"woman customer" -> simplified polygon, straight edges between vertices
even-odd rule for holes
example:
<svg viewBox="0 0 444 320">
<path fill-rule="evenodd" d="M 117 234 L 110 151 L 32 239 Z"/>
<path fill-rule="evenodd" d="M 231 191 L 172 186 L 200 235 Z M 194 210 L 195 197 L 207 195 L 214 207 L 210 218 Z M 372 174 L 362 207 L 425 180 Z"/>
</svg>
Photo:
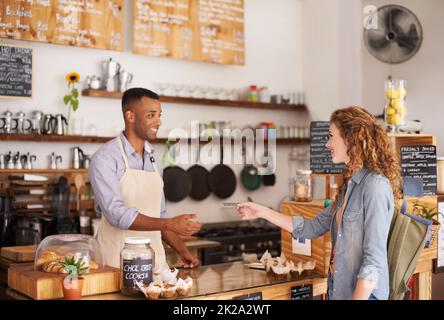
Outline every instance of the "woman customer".
<svg viewBox="0 0 444 320">
<path fill-rule="evenodd" d="M 335 111 L 331 116 L 328 145 L 334 163 L 346 163 L 346 169 L 343 175 L 343 182 L 333 203 L 313 220 L 305 220 L 300 216 L 290 217 L 254 203 L 248 202 L 239 204 L 237 209 L 242 219 L 263 218 L 292 233 L 293 238 L 305 238 L 312 239 L 321 236 L 330 230 L 331 234 L 332 248 L 328 278 L 328 299 L 387 299 L 389 294 L 389 279 L 387 255 L 387 239 L 396 201 L 401 198 L 400 189 L 400 168 L 398 158 L 393 149 L 389 138 L 383 127 L 376 123 L 374 116 L 361 107 L 355 106 Z"/>
</svg>

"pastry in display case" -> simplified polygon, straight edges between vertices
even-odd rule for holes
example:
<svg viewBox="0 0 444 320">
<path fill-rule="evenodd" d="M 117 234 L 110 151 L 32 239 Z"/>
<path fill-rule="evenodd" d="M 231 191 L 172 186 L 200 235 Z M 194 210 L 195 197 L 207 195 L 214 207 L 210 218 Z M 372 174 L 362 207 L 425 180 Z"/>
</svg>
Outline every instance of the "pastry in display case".
<svg viewBox="0 0 444 320">
<path fill-rule="evenodd" d="M 67 258 L 74 258 L 79 261 L 88 268 L 88 272 L 92 270 L 100 269 L 104 267 L 104 258 L 99 244 L 96 239 L 89 235 L 73 234 L 60 234 L 46 237 L 39 245 L 36 252 L 34 263 L 34 269 L 40 271 L 54 273 L 66 273 L 63 267 L 62 262 Z"/>
</svg>

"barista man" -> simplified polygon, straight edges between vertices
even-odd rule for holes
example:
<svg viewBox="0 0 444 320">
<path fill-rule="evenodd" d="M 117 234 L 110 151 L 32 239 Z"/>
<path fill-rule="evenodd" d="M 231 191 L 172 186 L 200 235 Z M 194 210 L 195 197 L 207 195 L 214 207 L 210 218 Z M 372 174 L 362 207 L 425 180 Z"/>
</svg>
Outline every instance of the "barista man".
<svg viewBox="0 0 444 320">
<path fill-rule="evenodd" d="M 120 252 L 124 244 L 124 238 L 130 236 L 142 236 L 151 238 L 151 246 L 155 252 L 155 272 L 161 271 L 166 265 L 165 254 L 162 239 L 172 247 L 180 256 L 184 267 L 196 267 L 201 263 L 189 251 L 179 235 L 191 235 L 200 230 L 203 224 L 192 220 L 198 216 L 191 214 L 185 214 L 170 218 L 166 218 L 165 199 L 163 189 L 162 168 L 158 157 L 149 141 L 154 141 L 161 122 L 161 107 L 158 94 L 143 88 L 133 88 L 124 92 L 122 100 L 122 108 L 125 125 L 125 130 L 114 139 L 105 144 L 92 156 L 89 173 L 89 178 L 95 194 L 96 211 L 101 212 L 102 216 L 98 232 L 98 240 L 101 246 L 106 264 L 115 267 L 120 267 Z"/>
</svg>

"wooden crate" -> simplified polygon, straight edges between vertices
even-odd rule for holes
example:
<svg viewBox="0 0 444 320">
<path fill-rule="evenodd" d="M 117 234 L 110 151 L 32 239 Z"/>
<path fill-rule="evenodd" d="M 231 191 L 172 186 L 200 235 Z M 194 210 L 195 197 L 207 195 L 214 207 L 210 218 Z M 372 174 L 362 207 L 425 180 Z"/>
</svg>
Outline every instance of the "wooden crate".
<svg viewBox="0 0 444 320">
<path fill-rule="evenodd" d="M 34 265 L 27 265 L 21 266 L 13 266 L 8 269 L 8 286 L 25 295 L 37 300 L 54 299 L 63 298 L 62 285 L 61 281 L 67 275 L 58 273 L 48 273 L 34 270 Z M 85 280 L 82 295 L 87 296 L 120 291 L 120 269 L 109 267 L 105 267 L 97 270 L 93 270 L 89 273 L 83 276 Z"/>
<path fill-rule="evenodd" d="M 281 250 L 287 258 L 295 262 L 312 260 L 316 261 L 315 271 L 323 276 L 327 276 L 328 272 L 331 249 L 331 242 L 330 232 L 328 232 L 324 235 L 311 241 L 311 256 L 309 256 L 294 254 L 292 248 L 292 237 L 290 233 L 282 230 L 281 235 Z M 302 215 L 303 218 L 311 220 L 321 213 L 324 208 L 324 200 L 315 200 L 312 202 L 307 203 L 297 202 L 284 202 L 281 207 L 281 213 L 291 216 Z"/>
</svg>

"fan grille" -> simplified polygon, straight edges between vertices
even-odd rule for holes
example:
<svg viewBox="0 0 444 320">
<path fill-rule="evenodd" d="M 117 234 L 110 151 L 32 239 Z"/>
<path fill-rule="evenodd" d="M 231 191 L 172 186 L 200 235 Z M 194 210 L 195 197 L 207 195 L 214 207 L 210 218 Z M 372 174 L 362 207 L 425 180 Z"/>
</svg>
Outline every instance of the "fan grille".
<svg viewBox="0 0 444 320">
<path fill-rule="evenodd" d="M 370 54 L 380 61 L 390 64 L 398 64 L 406 61 L 413 57 L 418 51 L 422 43 L 423 35 L 421 24 L 415 14 L 405 7 L 397 5 L 386 5 L 377 9 L 377 29 L 364 28 L 364 41 Z"/>
</svg>

